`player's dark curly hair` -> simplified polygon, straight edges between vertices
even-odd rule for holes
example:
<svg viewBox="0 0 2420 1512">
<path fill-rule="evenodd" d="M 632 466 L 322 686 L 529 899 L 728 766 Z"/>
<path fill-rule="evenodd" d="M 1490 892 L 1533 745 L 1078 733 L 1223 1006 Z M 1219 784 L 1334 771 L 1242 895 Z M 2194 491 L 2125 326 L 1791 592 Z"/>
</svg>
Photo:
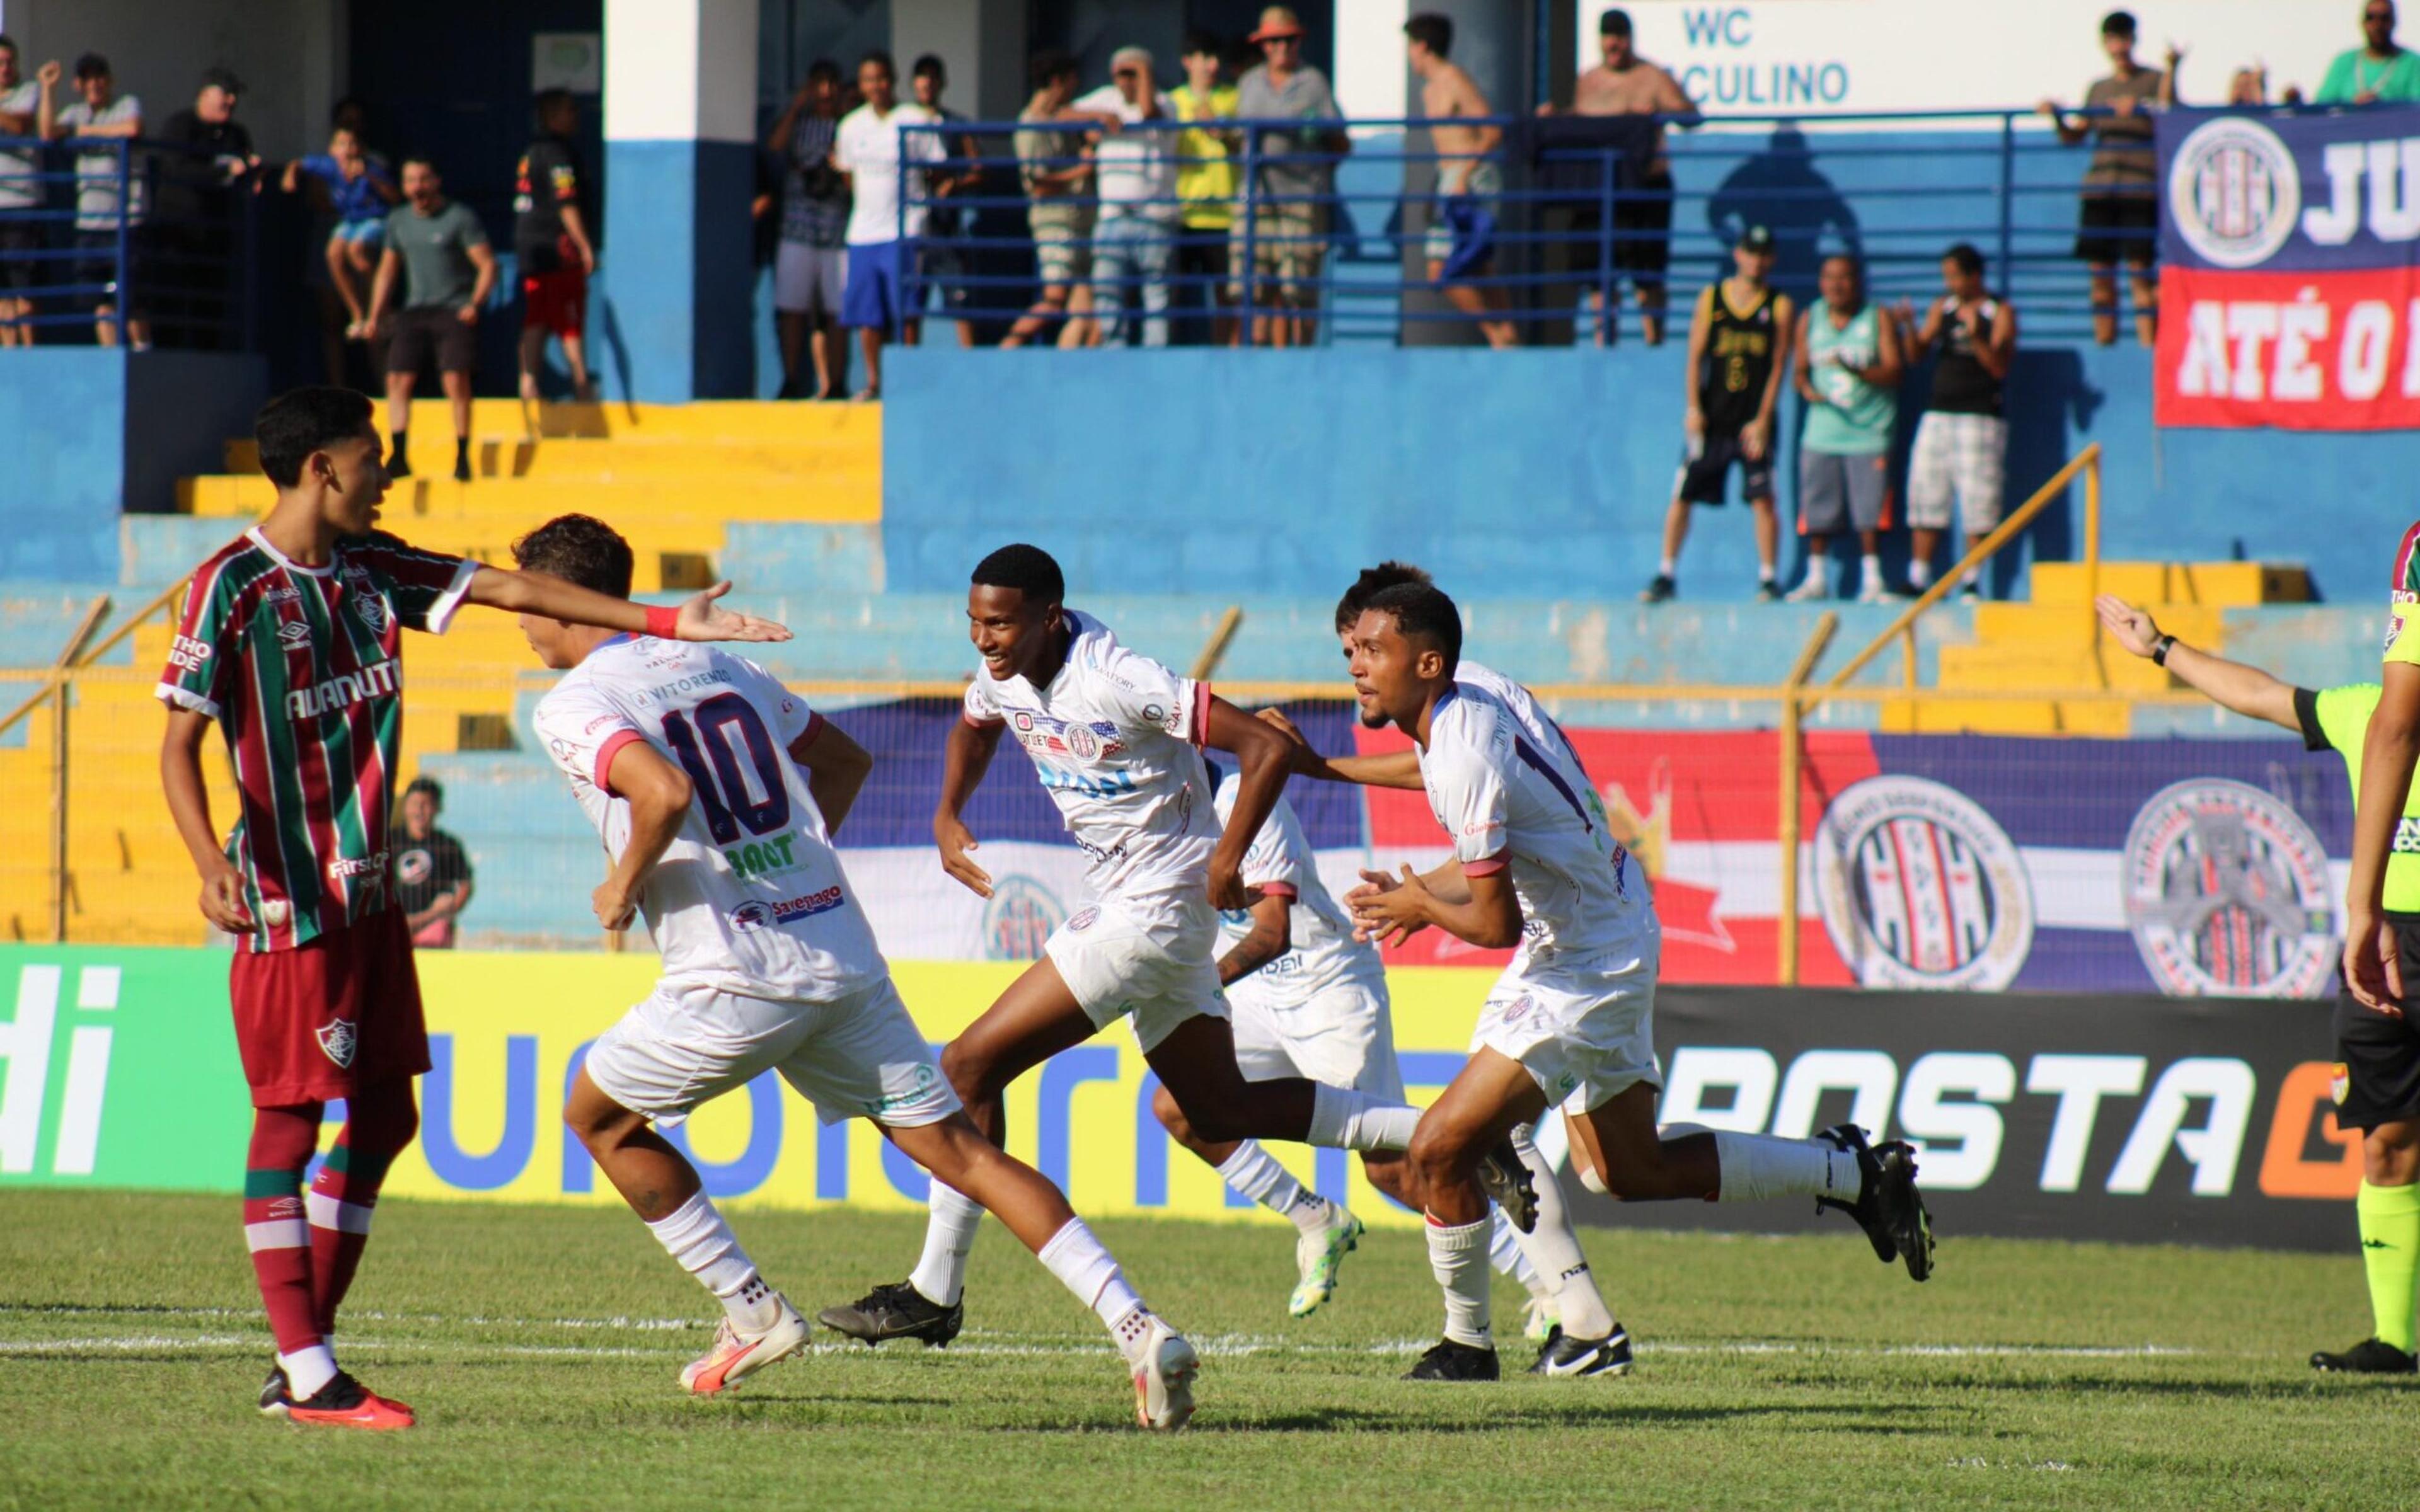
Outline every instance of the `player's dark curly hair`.
<svg viewBox="0 0 2420 1512">
<path fill-rule="evenodd" d="M 1389 588 L 1406 584 L 1427 585 L 1432 582 L 1431 574 L 1415 565 L 1396 561 L 1388 561 L 1363 570 L 1338 602 L 1335 611 L 1335 628 L 1341 634 L 1355 625 L 1373 596 Z"/>
<path fill-rule="evenodd" d="M 376 437 L 371 423 L 372 409 L 369 397 L 347 388 L 309 385 L 273 396 L 256 414 L 254 432 L 260 466 L 271 483 L 282 488 L 297 486 L 302 466 L 310 455 L 338 442 L 363 436 Z"/>
<path fill-rule="evenodd" d="M 1391 615 L 1406 640 L 1425 641 L 1442 653 L 1449 675 L 1458 665 L 1463 638 L 1463 625 L 1456 604 L 1444 592 L 1426 582 L 1405 582 L 1380 591 L 1365 606 L 1368 610 Z"/>
<path fill-rule="evenodd" d="M 628 598 L 633 574 L 633 554 L 628 543 L 605 522 L 584 514 L 566 514 L 553 518 L 512 543 L 511 550 L 517 566 L 525 571 L 542 572 L 601 594 Z"/>
<path fill-rule="evenodd" d="M 1065 593 L 1063 575 L 1058 563 L 1048 553 L 1034 546 L 1020 543 L 1005 546 L 990 553 L 976 565 L 970 577 L 971 585 L 1017 589 L 1029 602 L 1041 606 L 1063 604 Z"/>
</svg>

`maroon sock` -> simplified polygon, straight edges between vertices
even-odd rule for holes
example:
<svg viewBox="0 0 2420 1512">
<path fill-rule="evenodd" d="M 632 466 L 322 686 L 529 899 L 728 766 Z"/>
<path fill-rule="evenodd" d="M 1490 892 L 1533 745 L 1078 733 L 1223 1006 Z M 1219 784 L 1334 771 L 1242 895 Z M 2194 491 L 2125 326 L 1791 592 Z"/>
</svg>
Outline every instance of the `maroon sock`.
<svg viewBox="0 0 2420 1512">
<path fill-rule="evenodd" d="M 257 1109 L 247 1162 L 243 1204 L 245 1237 L 270 1325 L 280 1355 L 294 1354 L 323 1340 L 314 1304 L 311 1235 L 302 1194 L 302 1175 L 315 1149 L 320 1113 L 318 1103 Z"/>
<path fill-rule="evenodd" d="M 348 1121 L 315 1180 L 307 1200 L 312 1286 L 318 1332 L 333 1335 L 337 1309 L 349 1290 L 366 1244 L 373 1210 L 387 1169 L 416 1131 L 417 1116 L 407 1079 L 359 1089 L 348 1104 Z"/>
</svg>

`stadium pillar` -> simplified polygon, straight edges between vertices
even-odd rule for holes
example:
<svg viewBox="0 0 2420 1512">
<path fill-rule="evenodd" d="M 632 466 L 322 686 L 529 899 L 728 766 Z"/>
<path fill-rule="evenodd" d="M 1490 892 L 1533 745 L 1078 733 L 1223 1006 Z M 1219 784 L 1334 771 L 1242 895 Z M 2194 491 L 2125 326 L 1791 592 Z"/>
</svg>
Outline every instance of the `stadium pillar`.
<svg viewBox="0 0 2420 1512">
<path fill-rule="evenodd" d="M 753 392 L 752 233 L 748 208 L 752 191 L 758 34 L 758 0 L 605 0 L 605 126 L 608 199 L 595 365 L 610 398 L 657 403 L 746 396 Z"/>
</svg>

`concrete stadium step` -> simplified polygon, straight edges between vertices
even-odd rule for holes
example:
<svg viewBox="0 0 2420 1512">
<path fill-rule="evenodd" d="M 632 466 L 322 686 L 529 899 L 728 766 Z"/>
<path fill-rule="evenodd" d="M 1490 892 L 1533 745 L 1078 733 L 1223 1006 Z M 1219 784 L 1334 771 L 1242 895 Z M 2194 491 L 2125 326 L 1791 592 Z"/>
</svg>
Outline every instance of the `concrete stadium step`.
<svg viewBox="0 0 2420 1512">
<path fill-rule="evenodd" d="M 1974 630 L 1978 644 L 2035 646 L 2069 651 L 2089 647 L 2100 629 L 2098 618 L 2082 603 L 2009 602 L 1986 602 L 1975 607 Z M 2224 609 L 2216 606 L 2190 603 L 2161 603 L 2152 610 L 2162 628 L 2199 647 L 2214 648 L 2224 636 Z M 2122 650 L 2110 643 L 2112 654 L 2124 656 Z"/>
<path fill-rule="evenodd" d="M 2099 573 L 2100 591 L 2154 609 L 2170 605 L 2200 605 L 2218 608 L 2309 602 L 2311 594 L 2307 570 L 2299 565 L 2232 562 L 2193 563 L 2102 562 Z M 2033 602 L 2043 605 L 2086 605 L 2088 601 L 2086 564 L 2071 563 L 2037 563 L 2031 567 L 2030 587 Z"/>
<path fill-rule="evenodd" d="M 625 532 L 652 524 L 720 523 L 733 519 L 845 522 L 879 519 L 879 468 L 743 473 L 734 479 L 702 467 L 621 478 L 582 480 L 559 477 L 491 478 L 462 485 L 448 476 L 416 476 L 393 485 L 380 509 L 381 528 L 406 534 L 422 523 L 451 522 L 506 525 L 518 533 L 563 513 L 597 514 Z M 258 475 L 209 474 L 178 480 L 179 511 L 193 517 L 248 522 L 263 516 L 274 501 L 271 488 Z"/>
</svg>

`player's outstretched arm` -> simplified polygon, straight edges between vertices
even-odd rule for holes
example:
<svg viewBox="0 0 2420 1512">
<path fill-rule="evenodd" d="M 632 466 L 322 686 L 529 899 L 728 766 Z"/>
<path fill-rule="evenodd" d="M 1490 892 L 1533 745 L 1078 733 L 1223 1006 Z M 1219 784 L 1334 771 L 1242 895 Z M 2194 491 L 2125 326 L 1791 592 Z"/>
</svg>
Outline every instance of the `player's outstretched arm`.
<svg viewBox="0 0 2420 1512">
<path fill-rule="evenodd" d="M 1291 918 L 1294 897 L 1279 893 L 1268 893 L 1252 903 L 1249 911 L 1252 922 L 1249 933 L 1221 957 L 1218 964 L 1221 985 L 1230 985 L 1286 953 L 1291 948 Z"/>
<path fill-rule="evenodd" d="M 243 901 L 243 878 L 221 849 L 210 816 L 208 794 L 201 766 L 201 751 L 212 720 L 194 710 L 172 709 L 169 714 L 161 757 L 161 773 L 166 799 L 180 840 L 184 842 L 202 880 L 199 911 L 214 927 L 231 933 L 248 933 L 255 926 Z"/>
<path fill-rule="evenodd" d="M 666 611 L 582 587 L 549 575 L 483 565 L 474 573 L 466 594 L 469 602 L 515 613 L 533 613 L 567 623 L 696 642 L 721 641 L 778 642 L 791 639 L 790 631 L 780 624 L 723 609 L 715 602 L 730 591 L 731 583 L 721 581 L 684 601 L 674 610 Z M 670 625 L 660 622 L 669 613 Z"/>
<path fill-rule="evenodd" d="M 680 829 L 692 802 L 692 786 L 685 774 L 643 739 L 624 743 L 613 757 L 607 776 L 609 791 L 627 801 L 630 811 L 630 838 L 608 877 L 591 895 L 597 920 L 609 931 L 618 932 L 628 927 L 648 876 Z"/>
<path fill-rule="evenodd" d="M 2395 933 L 2380 917 L 2385 869 L 2420 754 L 2420 665 L 2391 659 L 2381 669 L 2381 693 L 2366 733 L 2347 902 L 2347 936 L 2344 970 L 2348 987 L 2364 1006 L 2399 1015 L 2404 989 Z"/>
<path fill-rule="evenodd" d="M 1369 756 L 1322 756 L 1295 724 L 1278 709 L 1264 708 L 1255 717 L 1278 730 L 1288 740 L 1291 770 L 1295 774 L 1317 779 L 1347 782 L 1368 786 L 1418 791 L 1423 787 L 1417 753 L 1409 749 Z"/>
<path fill-rule="evenodd" d="M 964 806 L 981 782 L 1005 727 L 999 723 L 978 724 L 964 717 L 954 723 L 945 743 L 941 794 L 934 823 L 935 835 L 946 873 L 981 897 L 991 897 L 991 878 L 970 856 L 980 844 L 960 817 Z"/>
<path fill-rule="evenodd" d="M 1253 839 L 1261 832 L 1282 792 L 1290 765 L 1290 744 L 1277 730 L 1221 699 L 1211 697 L 1202 744 L 1234 755 L 1240 779 L 1233 805 L 1209 866 L 1209 898 L 1213 905 L 1226 911 L 1249 907 L 1251 898 L 1242 879 L 1242 866 Z"/>
<path fill-rule="evenodd" d="M 1508 949 L 1519 943 L 1524 920 L 1509 870 L 1499 863 L 1476 872 L 1450 859 L 1439 872 L 1425 877 L 1406 863 L 1399 878 L 1366 871 L 1364 884 L 1348 893 L 1345 903 L 1355 916 L 1357 938 L 1384 944 L 1407 938 L 1420 928 L 1433 925 L 1481 949 Z"/>
<path fill-rule="evenodd" d="M 2094 604 L 2101 622 L 2122 649 L 2146 659 L 2160 654 L 2165 669 L 2229 711 L 2300 733 L 2302 726 L 2295 705 L 2293 687 L 2258 669 L 2198 650 L 2161 630 L 2149 611 L 2130 606 L 2115 594 L 2101 594 Z"/>
<path fill-rule="evenodd" d="M 861 746 L 828 719 L 817 717 L 812 727 L 787 748 L 793 761 L 807 771 L 809 791 L 825 821 L 828 835 L 836 835 L 873 770 L 873 758 Z"/>
</svg>

